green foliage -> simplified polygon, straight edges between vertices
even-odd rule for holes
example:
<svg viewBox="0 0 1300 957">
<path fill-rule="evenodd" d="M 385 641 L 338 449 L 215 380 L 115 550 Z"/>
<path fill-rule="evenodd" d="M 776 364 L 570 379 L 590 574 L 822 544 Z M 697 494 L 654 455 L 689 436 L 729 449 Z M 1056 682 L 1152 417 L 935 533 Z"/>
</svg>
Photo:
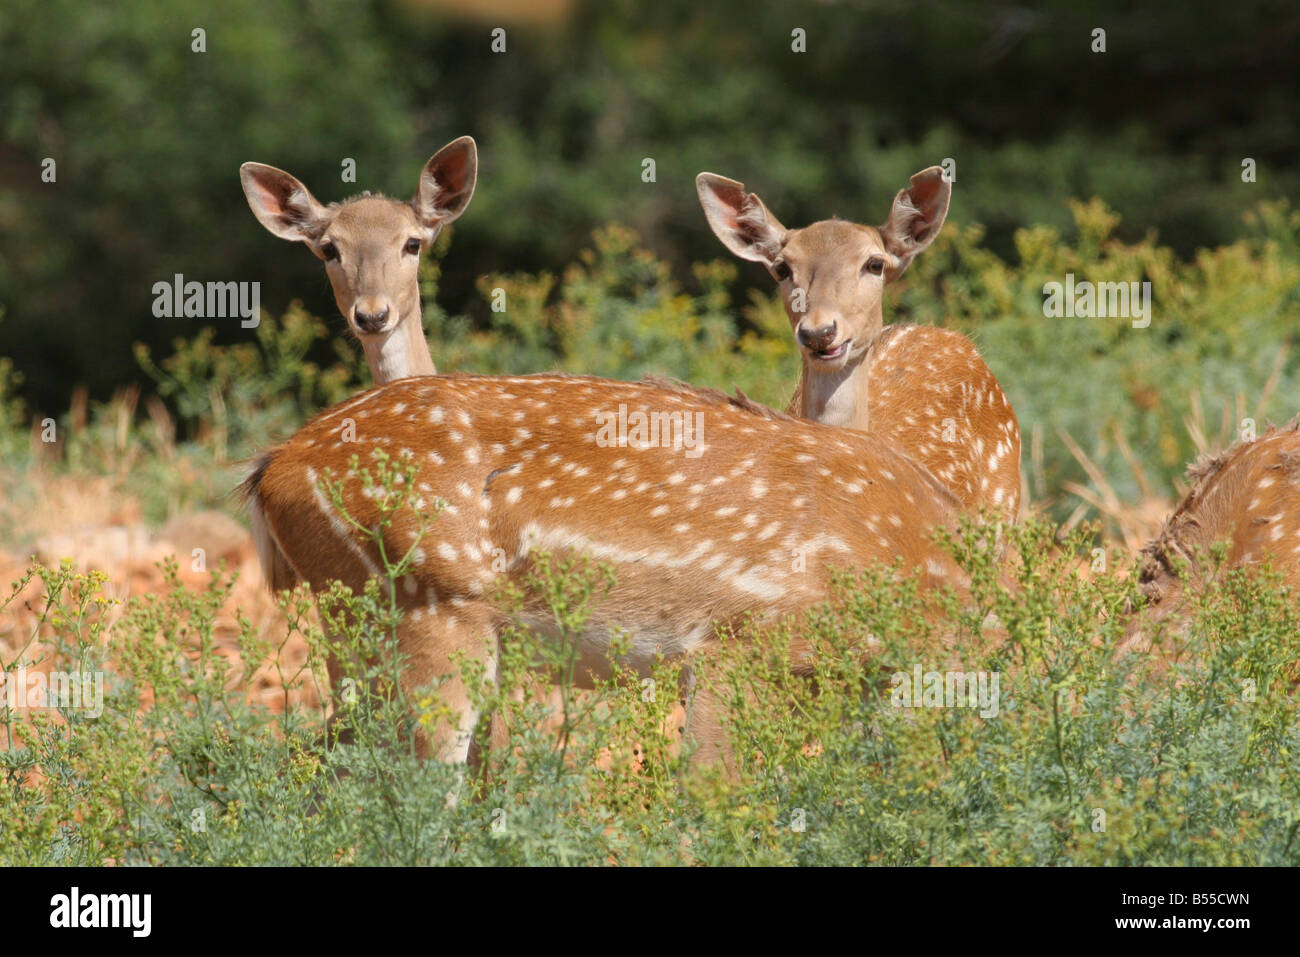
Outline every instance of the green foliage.
<svg viewBox="0 0 1300 957">
<path fill-rule="evenodd" d="M 255 342 L 226 346 L 213 345 L 213 330 L 205 329 L 192 340 L 176 339 L 173 344 L 175 352 L 157 366 L 147 346 L 136 344 L 136 359 L 156 382 L 158 394 L 174 403 L 183 426 L 193 435 L 208 423 L 221 433 L 219 444 L 240 446 L 286 428 L 322 407 L 342 401 L 352 388 L 355 369 L 348 368 L 351 358 L 339 343 L 341 362 L 323 370 L 306 357 L 314 345 L 328 336 L 325 324 L 295 305 L 276 322 L 258 324 Z"/>
<path fill-rule="evenodd" d="M 333 2 L 317 4 L 308 15 L 297 5 L 236 1 L 216 7 L 201 0 L 140 0 L 91 11 L 73 0 L 15 0 L 0 17 L 0 135 L 14 151 L 15 167 L 0 198 L 0 302 L 9 308 L 13 345 L 5 348 L 29 372 L 28 391 L 48 407 L 84 381 L 101 397 L 138 374 L 127 347 L 138 338 L 160 345 L 182 332 L 178 320 L 158 320 L 151 315 L 152 284 L 181 272 L 191 279 L 265 280 L 268 237 L 253 221 L 239 193 L 238 164 L 253 159 L 284 165 L 325 189 L 338 179 L 342 157 L 356 157 L 375 188 L 377 171 L 403 168 L 413 184 L 420 159 L 402 94 L 375 95 L 375 87 L 402 74 L 393 69 L 373 8 Z M 57 161 L 57 182 L 42 183 L 40 163 L 47 157 Z M 206 30 L 206 52 L 194 52 L 191 30 Z M 328 154 L 303 147 L 329 138 Z M 300 288 L 304 288 L 307 262 L 299 262 Z M 227 341 L 246 332 L 223 329 Z"/>
<path fill-rule="evenodd" d="M 0 357 L 0 444 L 0 457 L 12 461 L 17 457 L 18 449 L 24 435 L 25 409 L 23 401 L 15 394 L 22 381 L 22 375 L 14 369 L 12 360 Z"/>
<path fill-rule="evenodd" d="M 190 340 L 176 339 L 173 353 L 158 364 L 144 345 L 136 346 L 136 360 L 155 381 L 158 395 L 146 398 L 147 417 L 138 416 L 139 390 L 123 389 L 109 402 L 87 402 L 83 393 L 78 405 L 54 422 L 59 457 L 42 456 L 43 443 L 30 441 L 22 404 L 7 391 L 17 376 L 8 360 L 0 359 L 0 450 L 6 451 L 0 470 L 11 490 L 10 508 L 43 508 L 41 497 L 51 471 L 77 477 L 109 476 L 120 493 L 140 497 L 148 520 L 160 524 L 177 511 L 210 506 L 229 507 L 229 491 L 241 479 L 242 462 L 324 406 L 336 403 L 355 390 L 364 365 L 350 341 L 332 341 L 338 361 L 323 369 L 307 357 L 310 349 L 327 338 L 326 325 L 295 305 L 277 321 L 262 321 L 253 343 L 215 345 L 210 328 Z M 176 410 L 177 422 L 158 396 L 167 399 Z M 8 524 L 0 511 L 0 531 Z"/>
<path fill-rule="evenodd" d="M 1079 239 L 1070 244 L 1054 228 L 1038 227 L 1015 233 L 1020 265 L 1011 266 L 978 245 L 983 233 L 975 226 L 948 230 L 913 266 L 890 315 L 902 321 L 945 324 L 971 335 L 1006 390 L 1019 419 L 1027 447 L 1037 431 L 1044 447 L 1042 470 L 1027 468 L 1034 497 L 1051 499 L 1066 480 L 1088 481 L 1057 436 L 1063 431 L 1073 437 L 1099 466 L 1124 502 L 1141 496 L 1140 479 L 1123 457 L 1123 442 L 1132 448 L 1144 476 L 1156 487 L 1167 487 L 1199 450 L 1188 427 L 1201 431 L 1210 449 L 1222 448 L 1245 432 L 1243 419 L 1253 418 L 1260 433 L 1268 421 L 1286 422 L 1298 412 L 1293 397 L 1300 393 L 1300 367 L 1289 348 L 1300 319 L 1300 213 L 1284 203 L 1263 205 L 1246 216 L 1250 236 L 1182 262 L 1151 236 L 1130 244 L 1115 237 L 1119 217 L 1102 202 L 1071 204 Z M 1069 272 L 1079 281 L 1151 282 L 1152 314 L 1149 328 L 1135 328 L 1125 319 L 1044 317 L 1044 283 L 1064 283 Z"/>
<path fill-rule="evenodd" d="M 478 286 L 487 303 L 492 303 L 497 289 L 504 291 L 504 311 L 492 313 L 492 327 L 486 332 L 468 332 L 468 324 L 435 326 L 432 336 L 435 358 L 442 368 L 491 373 L 516 374 L 555 369 L 572 373 L 627 379 L 656 374 L 726 389 L 736 385 L 759 400 L 784 408 L 798 375 L 798 359 L 789 325 L 778 301 L 758 296 L 742 324 L 730 313 L 724 286 L 735 276 L 735 266 L 719 261 L 696 265 L 693 272 L 703 291 L 698 295 L 685 294 L 666 263 L 639 245 L 637 235 L 624 227 L 612 226 L 597 232 L 592 243 L 558 281 L 548 273 L 483 277 Z"/>
</svg>

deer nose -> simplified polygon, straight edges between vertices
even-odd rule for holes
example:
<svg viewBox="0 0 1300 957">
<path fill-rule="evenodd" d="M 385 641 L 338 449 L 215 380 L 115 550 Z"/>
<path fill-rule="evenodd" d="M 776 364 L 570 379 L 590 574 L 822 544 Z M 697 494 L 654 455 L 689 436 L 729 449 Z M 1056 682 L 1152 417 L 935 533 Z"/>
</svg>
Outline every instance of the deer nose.
<svg viewBox="0 0 1300 957">
<path fill-rule="evenodd" d="M 354 319 L 359 329 L 368 333 L 373 333 L 381 330 L 390 313 L 389 305 L 385 304 L 380 312 L 366 312 L 359 308 L 354 311 Z"/>
<path fill-rule="evenodd" d="M 837 323 L 833 321 L 818 328 L 809 328 L 803 325 L 798 326 L 796 337 L 802 347 L 809 350 L 818 351 L 824 350 L 830 346 L 836 338 L 837 330 Z"/>
</svg>

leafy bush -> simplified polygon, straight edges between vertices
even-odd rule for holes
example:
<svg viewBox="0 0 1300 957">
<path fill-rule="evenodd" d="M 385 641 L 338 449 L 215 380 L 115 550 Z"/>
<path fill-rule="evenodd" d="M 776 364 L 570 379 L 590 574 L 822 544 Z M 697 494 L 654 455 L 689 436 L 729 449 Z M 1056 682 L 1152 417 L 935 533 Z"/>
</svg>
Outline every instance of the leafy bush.
<svg viewBox="0 0 1300 957">
<path fill-rule="evenodd" d="M 1124 501 L 1141 495 L 1140 479 L 1124 456 L 1124 444 L 1132 448 L 1139 469 L 1155 487 L 1167 487 L 1199 452 L 1221 448 L 1242 435 L 1245 420 L 1285 422 L 1297 413 L 1300 371 L 1289 349 L 1300 314 L 1300 214 L 1284 203 L 1263 205 L 1246 218 L 1252 235 L 1230 245 L 1198 253 L 1192 261 L 1180 261 L 1151 237 L 1129 244 L 1113 237 L 1119 217 L 1101 202 L 1071 204 L 1079 238 L 1071 245 L 1050 227 L 1016 232 L 1020 265 L 1012 267 L 979 247 L 979 228 L 947 229 L 928 253 L 917 260 L 893 316 L 899 319 L 948 325 L 972 335 L 1012 402 L 1028 444 L 1036 432 L 1043 446 L 1042 469 L 1030 473 L 1034 498 L 1053 498 L 1066 480 L 1088 481 L 1057 436 L 1064 431 L 1080 443 Z M 1153 314 L 1148 328 L 1134 328 L 1127 319 L 1045 318 L 1043 284 L 1064 281 L 1068 272 L 1093 282 L 1150 280 Z M 1195 442 L 1197 432 L 1203 433 L 1206 445 Z"/>
<path fill-rule="evenodd" d="M 0 851 L 2 863 L 301 864 L 739 864 L 1299 864 L 1296 700 L 1287 672 L 1296 658 L 1300 610 L 1272 578 L 1231 574 L 1204 595 L 1184 628 L 1156 631 L 1150 654 L 1117 654 L 1135 591 L 1128 569 L 1092 577 L 1077 574 L 1077 557 L 1094 539 L 1081 531 L 1059 546 L 1049 526 L 1035 523 L 1013 530 L 1011 582 L 999 577 L 985 531 L 967 524 L 944 541 L 974 582 L 969 600 L 927 598 L 893 568 L 866 569 L 840 578 L 836 599 L 794 622 L 753 624 L 698 664 L 697 680 L 723 694 L 733 769 L 684 768 L 683 755 L 663 729 L 676 698 L 680 669 L 663 663 L 646 682 L 621 670 L 615 642 L 611 678 L 588 692 L 575 688 L 571 651 L 595 601 L 612 585 L 611 571 L 582 559 L 538 555 L 532 576 L 501 596 L 507 611 L 527 592 L 544 598 L 559 629 L 558 642 L 508 628 L 497 683 L 471 661 L 460 664 L 478 702 L 504 714 L 509 740 L 475 772 L 414 758 L 412 729 L 443 717 L 435 691 L 402 694 L 393 599 L 404 558 L 385 556 L 385 575 L 356 596 L 338 585 L 321 597 L 320 627 L 304 590 L 282 598 L 291 628 L 308 636 L 310 662 L 279 677 L 285 692 L 322 677 L 322 659 L 332 654 L 339 679 L 335 724 L 322 712 L 254 706 L 237 690 L 272 652 L 242 620 L 237 663 L 216 652 L 213 624 L 231 583 L 221 572 L 199 593 L 181 586 L 172 565 L 168 594 L 131 600 L 110 630 L 101 578 L 41 567 L 47 602 L 33 635 L 54 649 L 54 667 L 109 671 L 102 716 L 76 709 L 1 709 L 0 814 L 10 829 Z M 922 698 L 909 708 L 896 691 L 911 670 L 998 674 L 1001 685 L 976 708 Z M 408 462 L 381 464 L 370 478 L 387 515 L 409 506 Z M 796 630 L 807 648 L 802 674 L 790 672 L 790 641 Z M 531 677 L 538 667 L 559 685 L 558 702 Z M 0 662 L 8 676 L 24 661 Z"/>
</svg>

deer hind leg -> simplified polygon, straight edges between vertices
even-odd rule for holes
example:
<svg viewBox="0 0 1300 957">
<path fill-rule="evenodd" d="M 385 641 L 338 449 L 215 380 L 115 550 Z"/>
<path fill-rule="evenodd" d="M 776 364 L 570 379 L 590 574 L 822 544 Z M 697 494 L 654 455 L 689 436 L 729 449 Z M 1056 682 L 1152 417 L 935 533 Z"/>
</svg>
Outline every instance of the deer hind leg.
<svg viewBox="0 0 1300 957">
<path fill-rule="evenodd" d="M 682 670 L 682 698 L 685 711 L 683 735 L 683 745 L 687 753 L 687 770 L 696 773 L 721 764 L 726 775 L 735 777 L 734 753 L 724 724 L 726 704 L 718 688 L 725 684 L 724 676 L 716 666 L 707 680 L 699 680 L 691 667 Z"/>
<path fill-rule="evenodd" d="M 504 755 L 510 747 L 512 726 L 504 713 L 499 711 L 491 714 L 488 718 L 489 722 L 486 746 L 476 738 L 472 741 L 468 759 L 468 763 L 475 773 L 482 773 L 485 781 L 490 778 L 488 754 Z M 512 688 L 509 693 L 511 701 L 520 705 L 526 702 L 526 692 L 521 688 Z"/>
<path fill-rule="evenodd" d="M 735 659 L 733 649 L 727 653 L 712 654 L 706 659 L 708 675 L 702 680 L 691 666 L 683 669 L 682 684 L 685 709 L 684 746 L 689 749 L 687 767 L 689 773 L 696 773 L 713 766 L 721 765 L 724 778 L 735 780 L 738 776 L 739 763 L 733 740 L 745 741 L 744 734 L 736 735 L 728 731 L 728 709 L 734 705 L 734 694 L 742 696 L 745 710 L 752 715 L 770 703 L 764 690 L 751 684 L 756 676 L 742 673 L 740 682 L 733 681 L 728 669 L 744 665 L 744 658 Z M 787 666 L 793 680 L 810 679 L 813 672 L 810 646 L 797 637 L 791 647 Z M 753 752 L 740 757 L 752 760 L 761 756 Z M 811 685 L 804 693 L 816 693 Z M 751 747 L 742 742 L 741 748 Z"/>
<path fill-rule="evenodd" d="M 453 608 L 446 606 L 418 615 L 410 612 L 398 628 L 398 651 L 404 658 L 402 686 L 408 700 L 421 712 L 434 711 L 430 719 L 417 722 L 414 745 L 419 756 L 456 764 L 467 763 L 480 714 L 459 666 L 460 659 L 483 662 L 487 681 L 495 681 L 497 664 L 496 615 L 486 602 L 474 602 Z M 433 710 L 421 706 L 421 702 L 431 694 L 435 700 Z"/>
</svg>

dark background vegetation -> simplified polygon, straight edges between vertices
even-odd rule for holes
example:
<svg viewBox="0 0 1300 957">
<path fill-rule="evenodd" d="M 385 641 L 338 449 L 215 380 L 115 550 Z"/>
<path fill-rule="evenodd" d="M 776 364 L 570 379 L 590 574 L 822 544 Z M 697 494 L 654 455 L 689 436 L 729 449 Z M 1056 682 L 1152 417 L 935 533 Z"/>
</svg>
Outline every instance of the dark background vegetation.
<svg viewBox="0 0 1300 957">
<path fill-rule="evenodd" d="M 1300 88 L 1300 8 L 1271 0 L 1134 5 L 1126 0 L 1084 0 L 1066 5 L 858 0 L 818 3 L 678 0 L 470 5 L 328 0 L 128 0 L 5 0 L 0 20 L 0 347 L 24 376 L 20 392 L 33 410 L 60 413 L 79 383 L 96 399 L 143 375 L 129 347 L 138 340 L 157 348 L 196 332 L 193 321 L 153 318 L 151 285 L 178 272 L 197 280 L 262 280 L 263 307 L 277 313 L 298 296 L 312 312 L 338 321 L 319 263 L 304 250 L 271 239 L 253 219 L 239 191 L 238 165 L 253 159 L 292 170 L 325 202 L 368 188 L 406 197 L 427 155 L 458 134 L 475 135 L 481 154 L 479 193 L 458 227 L 438 292 L 442 307 L 486 323 L 487 306 L 474 280 L 487 273 L 562 269 L 607 221 L 630 224 L 691 290 L 689 262 L 725 256 L 698 211 L 692 177 L 705 168 L 747 181 L 789 226 L 833 215 L 876 223 L 910 172 L 952 156 L 958 163 L 951 221 L 985 225 L 984 246 L 1015 263 L 1014 229 L 1033 224 L 1074 230 L 1067 199 L 1099 197 L 1124 216 L 1117 235 L 1131 241 L 1153 231 L 1181 257 L 1238 238 L 1245 205 L 1297 194 L 1296 93 Z M 757 267 L 740 269 L 731 291 L 737 309 L 767 277 Z M 1257 184 L 1241 184 L 1240 163 L 1248 155 L 1260 164 Z M 492 27 L 508 29 L 507 53 L 489 52 Z M 1090 31 L 1106 28 L 1108 53 L 1090 53 Z M 339 182 L 342 158 L 357 160 L 357 184 Z M 808 53 L 790 52 L 792 28 L 807 30 Z M 218 330 L 218 342 L 249 337 L 231 320 Z M 58 162 L 57 184 L 39 180 L 44 156 Z M 207 53 L 190 52 L 190 30 L 207 30 Z M 657 183 L 641 182 L 642 158 L 657 160 Z"/>
</svg>

